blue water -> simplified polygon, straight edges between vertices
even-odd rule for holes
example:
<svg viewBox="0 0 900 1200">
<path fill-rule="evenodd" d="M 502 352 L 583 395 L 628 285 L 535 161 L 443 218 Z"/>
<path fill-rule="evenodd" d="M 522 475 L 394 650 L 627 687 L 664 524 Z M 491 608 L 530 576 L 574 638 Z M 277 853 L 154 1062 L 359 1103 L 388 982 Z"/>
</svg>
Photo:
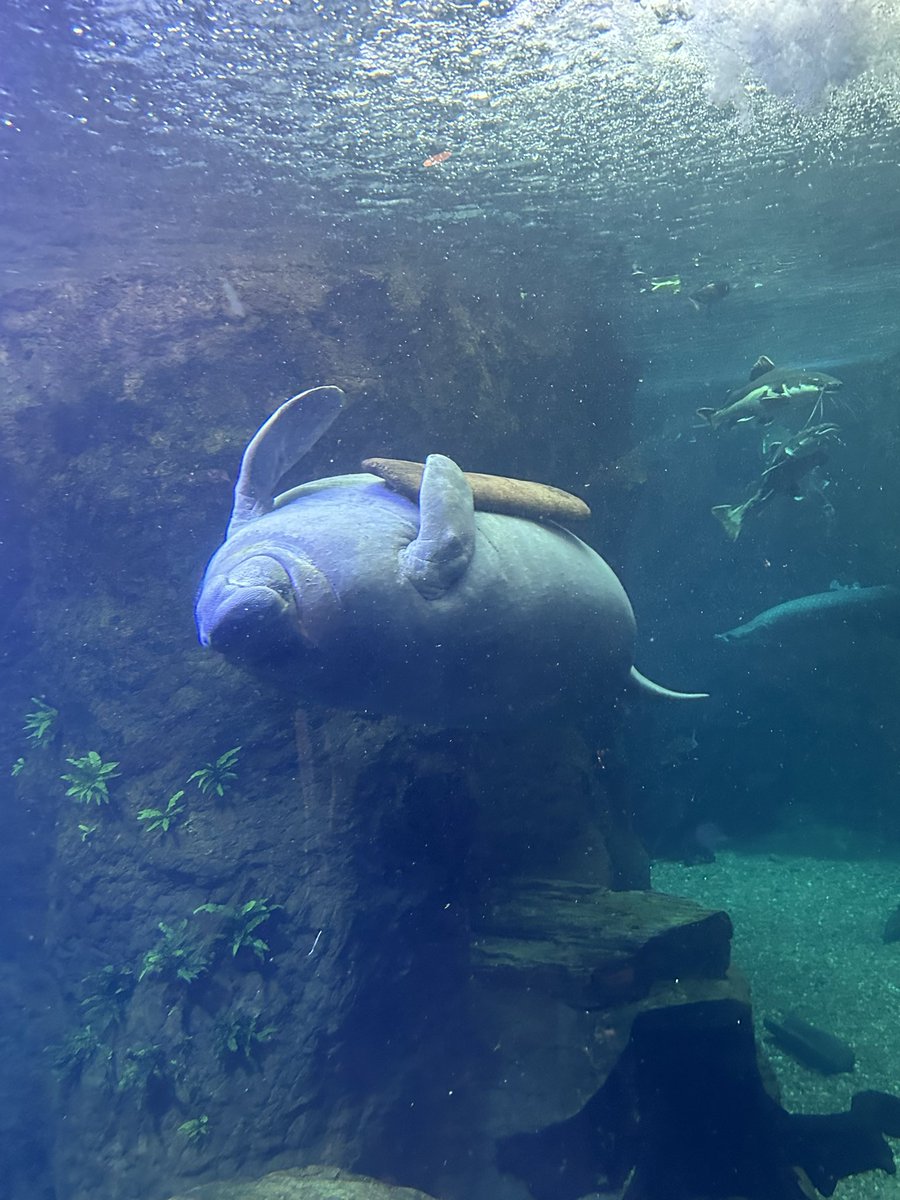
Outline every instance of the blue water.
<svg viewBox="0 0 900 1200">
<path fill-rule="evenodd" d="M 778 604 L 840 585 L 898 585 L 897 373 L 900 14 L 874 0 L 698 0 L 694 7 L 615 0 L 348 3 L 0 0 L 0 665 L 0 772 L 7 776 L 0 870 L 0 1200 L 166 1200 L 197 1184 L 320 1162 L 454 1197 L 543 1198 L 494 1165 L 495 1101 L 479 1054 L 491 1038 L 468 1007 L 469 949 L 489 892 L 525 875 L 643 888 L 648 856 L 686 861 L 804 825 L 851 828 L 887 859 L 895 854 L 899 632 L 889 618 L 727 647 L 714 636 Z M 199 647 L 191 611 L 205 564 L 222 539 L 244 444 L 284 398 L 322 382 L 344 388 L 349 410 L 300 463 L 285 460 L 282 486 L 355 470 L 370 455 L 419 460 L 439 450 L 470 470 L 550 483 L 587 499 L 594 516 L 576 531 L 619 575 L 637 615 L 635 665 L 667 687 L 711 693 L 703 705 L 611 704 L 620 684 L 598 685 L 597 712 L 549 713 L 527 736 L 394 725 L 381 713 L 334 717 Z M 823 464 L 751 513 L 733 542 L 709 509 L 751 497 L 779 444 L 809 421 L 802 402 L 769 422 L 713 431 L 695 414 L 744 384 L 760 354 L 782 367 L 827 370 L 844 382 L 821 416 L 840 427 Z M 177 931 L 202 943 L 200 981 L 144 968 Z M 65 794 L 90 751 L 111 766 L 108 798 Z M 235 778 L 201 789 L 196 775 L 239 746 Z M 233 911 L 255 901 L 265 914 L 241 944 Z M 598 805 L 617 812 L 622 840 L 607 855 Z M 565 1110 L 570 1067 L 561 1056 L 546 1087 Z M 95 1002 L 111 969 L 120 987 L 98 1017 Z M 516 1119 L 550 1126 L 550 1100 Z"/>
</svg>

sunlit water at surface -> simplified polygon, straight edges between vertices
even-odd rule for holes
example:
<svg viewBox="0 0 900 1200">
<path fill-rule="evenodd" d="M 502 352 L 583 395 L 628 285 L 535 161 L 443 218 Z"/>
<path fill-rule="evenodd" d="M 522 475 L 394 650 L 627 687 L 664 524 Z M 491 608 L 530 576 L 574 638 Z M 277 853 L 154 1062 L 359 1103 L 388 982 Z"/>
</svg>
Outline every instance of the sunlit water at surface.
<svg viewBox="0 0 900 1200">
<path fill-rule="evenodd" d="M 898 185 L 900 92 L 895 66 L 900 40 L 900 13 L 886 0 L 731 3 L 612 2 L 312 4 L 266 3 L 36 5 L 5 2 L 9 58 L 3 92 L 5 287 L 25 273 L 71 261 L 60 227 L 69 228 L 69 247 L 95 247 L 97 256 L 183 254 L 177 231 L 200 225 L 205 254 L 256 243 L 290 249 L 292 221 L 307 213 L 368 237 L 418 239 L 438 258 L 483 229 L 502 255 L 527 231 L 558 246 L 560 258 L 586 267 L 599 299 L 625 304 L 633 268 L 658 276 L 680 275 L 688 293 L 716 278 L 728 278 L 734 291 L 714 330 L 667 296 L 634 299 L 632 318 L 661 380 L 671 380 L 667 359 L 680 346 L 699 379 L 726 372 L 725 351 L 742 328 L 769 329 L 784 356 L 821 361 L 877 354 L 892 332 L 884 313 L 897 296 L 893 196 Z"/>
</svg>

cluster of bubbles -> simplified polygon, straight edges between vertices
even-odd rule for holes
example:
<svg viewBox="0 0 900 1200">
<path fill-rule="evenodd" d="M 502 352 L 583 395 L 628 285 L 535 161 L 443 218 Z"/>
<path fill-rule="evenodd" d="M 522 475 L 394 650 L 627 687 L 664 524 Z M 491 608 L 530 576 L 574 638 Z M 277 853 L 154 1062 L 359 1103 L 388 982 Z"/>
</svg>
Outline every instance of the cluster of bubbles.
<svg viewBox="0 0 900 1200">
<path fill-rule="evenodd" d="M 890 8 L 870 0 L 739 0 L 693 0 L 692 38 L 706 59 L 710 80 L 710 93 L 715 102 L 743 104 L 747 79 L 757 80 L 773 96 L 781 98 L 807 112 L 822 109 L 834 91 L 870 72 L 880 76 L 886 64 L 882 52 L 886 44 L 897 46 L 900 22 Z"/>
<path fill-rule="evenodd" d="M 881 69 L 900 42 L 900 16 L 891 0 L 465 0 L 89 0 L 65 0 L 67 31 L 82 74 L 67 116 L 115 146 L 139 134 L 164 160 L 198 156 L 194 137 L 223 145 L 275 178 L 308 187 L 317 204 L 408 209 L 427 218 L 432 206 L 463 215 L 514 200 L 518 216 L 540 219 L 549 206 L 583 205 L 586 198 L 623 211 L 652 186 L 708 177 L 711 165 L 765 162 L 775 146 L 833 146 L 870 125 L 873 106 L 900 124 L 900 87 L 890 69 Z M 440 169 L 423 173 L 423 163 L 441 154 Z"/>
<path fill-rule="evenodd" d="M 765 141 L 767 122 L 782 109 L 798 108 L 807 116 L 812 132 L 825 137 L 840 115 L 823 111 L 836 92 L 874 70 L 876 48 L 900 41 L 900 20 L 872 0 L 522 0 L 483 0 L 463 5 L 442 0 L 373 0 L 366 2 L 293 4 L 288 0 L 236 0 L 198 4 L 175 0 L 144 0 L 143 5 L 99 0 L 82 26 L 79 51 L 86 61 L 105 68 L 107 80 L 137 71 L 156 121 L 187 122 L 288 170 L 385 173 L 389 192 L 402 193 L 404 180 L 427 156 L 446 148 L 465 153 L 470 171 L 577 177 L 634 164 L 650 143 L 663 166 L 673 139 L 681 157 L 727 135 L 712 105 L 735 104 L 745 116 L 735 138 Z"/>
</svg>

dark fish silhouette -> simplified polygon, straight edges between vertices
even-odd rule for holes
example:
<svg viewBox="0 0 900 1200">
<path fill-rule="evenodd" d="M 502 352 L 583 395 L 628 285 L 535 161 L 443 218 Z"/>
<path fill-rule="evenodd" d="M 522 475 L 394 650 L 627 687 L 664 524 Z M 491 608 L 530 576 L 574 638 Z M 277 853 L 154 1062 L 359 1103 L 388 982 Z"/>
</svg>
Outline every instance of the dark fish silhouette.
<svg viewBox="0 0 900 1200">
<path fill-rule="evenodd" d="M 716 636 L 718 640 L 729 642 L 744 641 L 761 642 L 774 635 L 781 642 L 791 635 L 812 630 L 819 639 L 826 639 L 828 631 L 851 624 L 854 630 L 876 623 L 887 622 L 890 629 L 900 629 L 900 589 L 887 585 L 872 587 L 838 587 L 822 593 L 816 593 L 785 602 L 764 611 L 749 621 Z"/>
<path fill-rule="evenodd" d="M 832 1034 L 813 1025 L 794 1014 L 788 1013 L 780 1021 L 766 1017 L 763 1024 L 777 1046 L 804 1065 L 825 1074 L 834 1074 L 854 1071 L 855 1065 L 855 1055 L 851 1047 Z"/>
<path fill-rule="evenodd" d="M 883 932 L 883 940 L 886 944 L 893 942 L 900 941 L 900 906 L 899 904 L 886 920 Z"/>
<path fill-rule="evenodd" d="M 722 524 L 728 536 L 735 541 L 740 534 L 744 520 L 749 512 L 762 506 L 775 496 L 780 495 L 795 499 L 802 499 L 801 483 L 813 469 L 824 464 L 827 458 L 826 445 L 837 440 L 838 426 L 823 424 L 805 429 L 785 443 L 775 443 L 770 449 L 770 463 L 762 473 L 756 490 L 744 501 L 736 505 L 717 505 L 712 508 L 712 513 Z"/>
<path fill-rule="evenodd" d="M 731 290 L 730 285 L 727 281 L 714 281 L 707 284 L 689 296 L 689 301 L 696 310 L 700 311 L 704 309 L 708 310 L 710 306 L 727 296 Z"/>
<path fill-rule="evenodd" d="M 808 419 L 821 410 L 823 395 L 841 388 L 842 381 L 821 371 L 777 368 L 768 357 L 761 356 L 754 365 L 748 383 L 732 391 L 720 409 L 701 407 L 695 411 L 714 428 L 750 422 L 767 425 L 792 404 L 812 402 L 813 407 Z"/>
</svg>

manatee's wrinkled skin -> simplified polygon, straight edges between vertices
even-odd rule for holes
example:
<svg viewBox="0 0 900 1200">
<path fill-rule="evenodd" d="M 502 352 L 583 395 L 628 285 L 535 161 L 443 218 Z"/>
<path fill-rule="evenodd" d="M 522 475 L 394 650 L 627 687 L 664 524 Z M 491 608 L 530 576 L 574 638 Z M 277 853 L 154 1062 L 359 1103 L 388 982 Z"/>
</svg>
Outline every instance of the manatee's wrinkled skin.
<svg viewBox="0 0 900 1200">
<path fill-rule="evenodd" d="M 630 681 L 635 626 L 631 605 L 614 572 L 593 550 L 561 526 L 473 509 L 472 492 L 456 464 L 440 455 L 429 456 L 418 506 L 369 473 L 317 480 L 272 502 L 274 483 L 295 458 L 288 446 L 300 418 L 319 432 L 328 424 L 326 408 L 343 400 L 337 389 L 319 388 L 288 401 L 250 443 L 235 491 L 235 507 L 227 539 L 210 561 L 196 603 L 200 642 L 282 683 L 298 699 L 351 710 L 400 715 L 421 724 L 486 726 L 520 720 L 557 707 L 587 716 L 608 706 Z M 635 682 L 661 694 L 669 694 L 634 673 Z"/>
</svg>

